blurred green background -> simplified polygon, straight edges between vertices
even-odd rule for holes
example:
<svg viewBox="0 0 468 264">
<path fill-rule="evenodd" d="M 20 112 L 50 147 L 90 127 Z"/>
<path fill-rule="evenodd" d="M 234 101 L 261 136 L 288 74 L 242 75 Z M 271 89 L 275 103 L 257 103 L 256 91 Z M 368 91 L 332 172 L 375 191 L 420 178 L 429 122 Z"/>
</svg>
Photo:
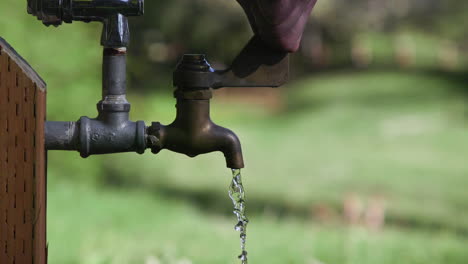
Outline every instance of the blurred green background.
<svg viewBox="0 0 468 264">
<path fill-rule="evenodd" d="M 235 131 L 242 140 L 247 166 L 243 172 L 247 198 L 247 211 L 250 221 L 247 244 L 251 263 L 357 264 L 416 263 L 448 264 L 468 263 L 468 162 L 467 50 L 468 34 L 465 28 L 468 15 L 468 2 L 453 0 L 353 0 L 323 0 L 318 3 L 305 34 L 301 50 L 292 57 L 293 78 L 287 86 L 280 89 L 229 90 L 216 93 L 212 114 L 216 122 Z M 147 264 L 238 263 L 239 243 L 227 189 L 231 177 L 221 154 L 215 153 L 192 159 L 165 151 L 157 155 L 120 154 L 81 159 L 78 153 L 49 152 L 48 197 L 48 222 L 49 262 L 53 264 L 101 264 L 140 263 Z M 129 99 L 132 104 L 132 119 L 170 123 L 175 115 L 170 73 L 181 54 L 204 52 L 218 66 L 227 65 L 252 34 L 241 9 L 234 0 L 184 0 L 146 1 L 146 15 L 142 18 L 132 18 L 132 44 L 129 50 Z M 100 96 L 100 25 L 79 23 L 48 29 L 26 13 L 26 0 L 2 0 L 0 4 L 0 34 L 35 68 L 48 84 L 48 120 L 76 120 L 83 115 L 96 116 L 95 105 Z"/>
</svg>

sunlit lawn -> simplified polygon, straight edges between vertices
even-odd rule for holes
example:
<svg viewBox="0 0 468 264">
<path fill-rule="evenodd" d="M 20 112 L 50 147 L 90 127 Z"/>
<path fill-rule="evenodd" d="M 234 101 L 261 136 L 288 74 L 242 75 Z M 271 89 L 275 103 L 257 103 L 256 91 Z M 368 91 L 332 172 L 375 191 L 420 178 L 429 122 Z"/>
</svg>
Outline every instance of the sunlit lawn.
<svg viewBox="0 0 468 264">
<path fill-rule="evenodd" d="M 436 76 L 403 73 L 375 72 L 371 73 L 346 73 L 317 76 L 292 85 L 287 89 L 289 107 L 280 113 L 270 114 L 251 107 L 234 104 L 217 104 L 213 110 L 213 119 L 237 132 L 243 144 L 247 166 L 244 173 L 251 222 L 248 234 L 248 246 L 251 263 L 337 263 L 341 264 L 430 263 L 467 263 L 468 198 L 467 185 L 468 128 L 465 116 L 465 97 L 461 90 L 465 84 Z M 229 214 L 230 206 L 226 191 L 230 176 L 220 153 L 192 159 L 167 152 L 155 156 L 149 153 L 142 156 L 131 154 L 81 160 L 76 153 L 50 153 L 49 232 L 49 263 L 234 263 L 239 250 L 238 235 L 232 228 L 236 221 Z M 364 206 L 377 198 L 387 209 L 387 220 L 382 231 L 371 231 L 361 226 L 349 228 L 342 224 L 342 204 L 351 195 L 362 200 Z M 154 98 L 131 98 L 136 104 L 134 118 L 170 122 L 173 117 L 173 102 L 155 95 Z M 318 205 L 331 214 L 329 221 L 318 222 L 314 210 Z"/>
<path fill-rule="evenodd" d="M 49 263 L 123 264 L 143 263 L 147 264 L 160 263 L 234 263 L 239 250 L 238 235 L 233 228 L 235 219 L 202 212 L 188 202 L 169 199 L 143 192 L 96 190 L 89 187 L 66 185 L 56 185 L 49 193 Z M 428 263 L 466 263 L 468 256 L 466 249 L 467 240 L 444 232 L 420 232 L 408 230 L 386 229 L 381 232 L 371 232 L 361 228 L 349 229 L 333 225 L 318 225 L 292 218 L 277 218 L 264 214 L 254 214 L 251 218 L 248 235 L 248 246 L 251 263 L 304 263 L 308 264 L 323 263 L 361 264 Z"/>
</svg>

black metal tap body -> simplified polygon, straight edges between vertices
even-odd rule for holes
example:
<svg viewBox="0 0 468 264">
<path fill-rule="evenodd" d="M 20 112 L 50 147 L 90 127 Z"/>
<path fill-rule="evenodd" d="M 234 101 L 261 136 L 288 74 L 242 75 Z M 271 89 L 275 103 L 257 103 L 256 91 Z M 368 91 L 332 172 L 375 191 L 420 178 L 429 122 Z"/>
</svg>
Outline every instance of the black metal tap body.
<svg viewBox="0 0 468 264">
<path fill-rule="evenodd" d="M 148 131 L 148 146 L 152 148 L 153 153 L 159 153 L 162 149 L 166 149 L 192 157 L 212 152 L 219 151 L 225 155 L 227 168 L 239 169 L 244 167 L 244 163 L 241 144 L 235 133 L 228 129 L 217 125 L 211 120 L 210 113 L 210 101 L 212 97 L 212 93 L 210 89 L 193 91 L 187 90 L 183 91 L 179 88 L 175 95 L 177 99 L 177 113 L 174 122 L 167 126 L 162 125 L 158 122 L 152 124 Z"/>
<path fill-rule="evenodd" d="M 152 145 L 153 153 L 158 153 L 161 149 L 166 149 L 192 157 L 212 152 L 219 151 L 223 153 L 225 157 L 227 167 L 236 169 L 244 167 L 244 163 L 240 141 L 236 135 L 230 130 L 217 125 L 210 119 L 210 100 L 177 99 L 177 116 L 174 122 L 167 126 L 162 125 L 159 123 L 154 123 L 148 130 L 149 135 L 157 138 L 156 144 Z"/>
<path fill-rule="evenodd" d="M 188 54 L 183 56 L 174 73 L 174 83 L 176 87 L 174 95 L 177 100 L 177 114 L 174 122 L 167 126 L 162 125 L 156 121 L 148 130 L 148 144 L 152 149 L 153 153 L 159 153 L 162 149 L 166 149 L 193 157 L 203 154 L 218 151 L 222 152 L 225 156 L 227 168 L 238 169 L 245 167 L 242 152 L 241 144 L 235 133 L 228 129 L 217 125 L 211 120 L 210 113 L 210 101 L 212 98 L 212 93 L 211 86 L 199 82 L 193 79 L 186 77 L 199 74 L 204 75 L 214 72 L 204 55 L 196 54 Z M 184 81 L 178 83 L 177 79 L 183 75 Z"/>
</svg>

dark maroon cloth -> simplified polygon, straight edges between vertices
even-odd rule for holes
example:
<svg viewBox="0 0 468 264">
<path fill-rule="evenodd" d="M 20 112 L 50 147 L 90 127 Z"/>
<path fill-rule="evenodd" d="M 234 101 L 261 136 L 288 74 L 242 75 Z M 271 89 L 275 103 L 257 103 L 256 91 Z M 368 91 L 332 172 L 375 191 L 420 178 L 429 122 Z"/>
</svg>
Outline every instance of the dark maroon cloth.
<svg viewBox="0 0 468 264">
<path fill-rule="evenodd" d="M 259 35 L 263 41 L 274 48 L 289 52 L 294 52 L 298 50 L 307 21 L 312 10 L 317 0 L 237 0 L 245 10 L 255 34 Z"/>
</svg>

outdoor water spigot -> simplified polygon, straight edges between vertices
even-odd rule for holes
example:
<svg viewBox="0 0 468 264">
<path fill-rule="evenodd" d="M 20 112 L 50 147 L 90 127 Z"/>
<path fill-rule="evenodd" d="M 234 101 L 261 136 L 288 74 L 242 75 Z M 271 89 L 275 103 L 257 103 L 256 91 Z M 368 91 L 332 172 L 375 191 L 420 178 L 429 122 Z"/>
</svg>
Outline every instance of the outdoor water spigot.
<svg viewBox="0 0 468 264">
<path fill-rule="evenodd" d="M 144 0 L 28 0 L 28 13 L 34 15 L 46 25 L 60 26 L 63 22 L 68 23 L 75 21 L 91 22 L 96 21 L 103 22 L 104 26 L 101 40 L 101 44 L 106 47 L 118 48 L 123 47 L 127 47 L 129 42 L 129 31 L 127 17 L 132 16 L 141 16 L 144 12 Z"/>
<path fill-rule="evenodd" d="M 163 149 L 167 149 L 193 157 L 198 155 L 216 151 L 224 152 L 228 168 L 239 169 L 244 167 L 241 145 L 239 139 L 232 131 L 214 124 L 210 118 L 210 101 L 212 97 L 212 89 L 218 89 L 224 87 L 279 87 L 288 80 L 289 72 L 289 60 L 288 53 L 271 48 L 258 37 L 254 36 L 233 62 L 231 67 L 225 70 L 216 70 L 211 67 L 204 55 L 196 54 L 186 54 L 178 65 L 174 73 L 175 96 L 177 100 L 177 113 L 175 121 L 167 127 L 155 122 L 148 130 L 148 140 L 147 145 L 152 148 L 153 153 L 157 153 Z"/>
<path fill-rule="evenodd" d="M 221 151 L 225 156 L 227 167 L 234 169 L 239 169 L 244 167 L 241 145 L 239 139 L 232 131 L 217 125 L 211 120 L 210 113 L 210 101 L 212 97 L 212 90 L 208 87 L 188 85 L 184 86 L 178 86 L 174 94 L 177 101 L 177 113 L 175 121 L 172 124 L 165 126 L 159 123 L 153 123 L 148 130 L 148 141 L 147 145 L 151 146 L 153 153 L 159 153 L 162 149 L 166 149 L 192 157 L 216 151 Z M 204 55 L 184 55 L 183 59 L 178 65 L 176 72 L 181 71 L 193 71 L 201 73 L 211 72 L 213 70 L 206 60 Z"/>
</svg>

